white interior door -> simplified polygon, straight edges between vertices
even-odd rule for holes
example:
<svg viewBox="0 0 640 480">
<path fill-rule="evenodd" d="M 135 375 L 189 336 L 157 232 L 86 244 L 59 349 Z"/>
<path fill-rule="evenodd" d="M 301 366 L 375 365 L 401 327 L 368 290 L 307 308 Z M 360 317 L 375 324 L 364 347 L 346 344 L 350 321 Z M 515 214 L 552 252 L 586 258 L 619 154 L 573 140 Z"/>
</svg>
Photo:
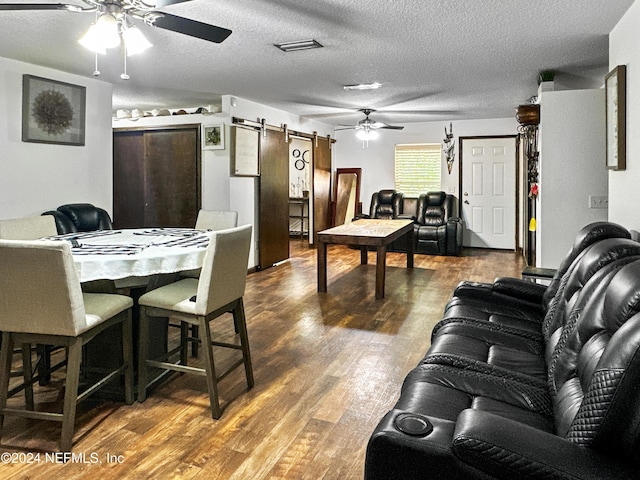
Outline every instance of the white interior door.
<svg viewBox="0 0 640 480">
<path fill-rule="evenodd" d="M 461 197 L 463 218 L 466 226 L 463 242 L 464 246 L 503 249 L 515 249 L 516 167 L 516 137 L 499 138 L 484 137 L 476 138 L 462 139 L 462 193 Z"/>
</svg>

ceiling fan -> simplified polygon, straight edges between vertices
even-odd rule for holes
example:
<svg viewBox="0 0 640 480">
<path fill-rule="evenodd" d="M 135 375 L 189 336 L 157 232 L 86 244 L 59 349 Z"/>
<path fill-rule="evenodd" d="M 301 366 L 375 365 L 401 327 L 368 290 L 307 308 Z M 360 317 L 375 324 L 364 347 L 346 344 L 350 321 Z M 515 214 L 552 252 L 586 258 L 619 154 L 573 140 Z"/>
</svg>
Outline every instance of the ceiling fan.
<svg viewBox="0 0 640 480">
<path fill-rule="evenodd" d="M 365 118 L 361 120 L 355 125 L 340 125 L 334 129 L 337 130 L 342 130 L 353 129 L 357 130 L 356 136 L 363 141 L 368 141 L 372 139 L 377 138 L 378 134 L 375 130 L 382 129 L 402 130 L 405 126 L 391 125 L 375 121 L 369 117 L 371 113 L 375 112 L 377 110 L 365 108 L 358 110 L 365 114 Z"/>
<path fill-rule="evenodd" d="M 132 19 L 140 20 L 147 25 L 187 35 L 220 44 L 231 34 L 231 30 L 178 16 L 156 10 L 165 7 L 190 0 L 79 0 L 83 4 L 45 3 L 0 3 L 0 11 L 26 11 L 63 10 L 76 13 L 95 13 L 96 21 L 79 41 L 85 47 L 97 53 L 106 54 L 106 49 L 120 46 L 120 36 L 124 42 L 126 54 L 130 56 L 141 52 L 152 46 L 135 26 Z M 126 55 L 125 57 L 125 72 L 121 76 L 124 80 L 129 78 L 126 74 Z M 96 59 L 95 76 L 99 75 Z"/>
</svg>

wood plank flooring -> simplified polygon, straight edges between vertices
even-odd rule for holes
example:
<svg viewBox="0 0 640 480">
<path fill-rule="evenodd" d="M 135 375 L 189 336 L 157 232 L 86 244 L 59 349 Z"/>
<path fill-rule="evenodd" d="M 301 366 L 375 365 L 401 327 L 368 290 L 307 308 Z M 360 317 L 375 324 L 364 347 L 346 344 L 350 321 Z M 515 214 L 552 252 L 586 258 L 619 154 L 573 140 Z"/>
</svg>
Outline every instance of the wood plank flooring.
<svg viewBox="0 0 640 480">
<path fill-rule="evenodd" d="M 0 451 L 24 455 L 21 462 L 0 464 L 0 479 L 195 479 L 312 479 L 341 480 L 362 478 L 366 442 L 378 422 L 397 400 L 402 380 L 427 351 L 431 328 L 440 318 L 444 305 L 459 280 L 491 281 L 498 276 L 518 276 L 523 267 L 521 257 L 513 252 L 467 249 L 462 257 L 415 256 L 415 269 L 406 270 L 406 255 L 393 253 L 387 255 L 386 299 L 374 300 L 375 252 L 370 253 L 369 265 L 360 265 L 360 251 L 332 244 L 328 250 L 328 293 L 316 293 L 316 251 L 307 247 L 305 242 L 292 240 L 290 262 L 249 275 L 245 303 L 256 385 L 247 392 L 243 369 L 239 369 L 220 383 L 224 412 L 221 420 L 211 420 L 204 378 L 179 374 L 150 393 L 146 401 L 129 406 L 113 401 L 91 400 L 80 405 L 73 448 L 75 459 L 63 464 L 44 456 L 58 447 L 59 424 L 7 417 Z M 36 389 L 42 409 L 60 406 L 60 381 L 56 376 L 49 386 Z M 230 317 L 214 323 L 214 335 L 232 338 L 233 332 Z M 234 353 L 217 355 L 215 360 L 223 364 L 232 360 Z"/>
</svg>

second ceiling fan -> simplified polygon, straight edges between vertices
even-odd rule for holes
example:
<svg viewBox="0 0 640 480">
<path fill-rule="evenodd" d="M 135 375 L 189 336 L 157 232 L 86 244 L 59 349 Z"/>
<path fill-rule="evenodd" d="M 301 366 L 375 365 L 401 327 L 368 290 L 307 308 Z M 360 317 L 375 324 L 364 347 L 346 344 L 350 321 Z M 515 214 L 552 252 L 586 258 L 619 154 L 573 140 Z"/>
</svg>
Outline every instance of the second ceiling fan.
<svg viewBox="0 0 640 480">
<path fill-rule="evenodd" d="M 361 120 L 355 125 L 340 125 L 335 128 L 336 131 L 341 130 L 353 129 L 357 130 L 356 136 L 363 141 L 370 141 L 378 136 L 377 130 L 382 129 L 402 130 L 405 126 L 394 125 L 390 125 L 382 122 L 378 122 L 370 118 L 370 114 L 377 110 L 365 108 L 358 110 L 365 114 L 365 118 Z"/>
</svg>

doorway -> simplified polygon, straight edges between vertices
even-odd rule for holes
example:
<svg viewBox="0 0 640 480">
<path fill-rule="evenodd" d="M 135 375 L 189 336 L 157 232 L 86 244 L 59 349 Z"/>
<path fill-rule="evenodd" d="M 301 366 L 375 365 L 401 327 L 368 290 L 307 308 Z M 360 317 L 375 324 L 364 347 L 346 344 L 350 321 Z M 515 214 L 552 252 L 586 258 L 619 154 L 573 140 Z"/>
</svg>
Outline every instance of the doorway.
<svg viewBox="0 0 640 480">
<path fill-rule="evenodd" d="M 470 247 L 504 249 L 515 250 L 517 244 L 516 215 L 517 135 L 494 137 L 460 137 L 460 170 L 461 214 L 466 226 L 463 239 L 463 246 Z"/>
</svg>

